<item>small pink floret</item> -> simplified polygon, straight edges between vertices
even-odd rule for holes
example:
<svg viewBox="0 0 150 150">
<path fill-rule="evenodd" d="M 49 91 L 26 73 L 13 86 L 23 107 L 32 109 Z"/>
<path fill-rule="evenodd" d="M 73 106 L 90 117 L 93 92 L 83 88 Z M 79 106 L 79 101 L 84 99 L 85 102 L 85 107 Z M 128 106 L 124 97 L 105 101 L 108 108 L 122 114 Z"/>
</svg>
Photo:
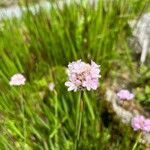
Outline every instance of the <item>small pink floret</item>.
<svg viewBox="0 0 150 150">
<path fill-rule="evenodd" d="M 140 115 L 141 116 L 137 116 L 132 119 L 131 124 L 134 130 L 134 131 L 141 130 L 146 132 L 150 132 L 150 119 L 146 119 L 144 116 Z"/>
<path fill-rule="evenodd" d="M 96 62 L 91 61 L 91 64 L 86 63 L 80 60 L 68 64 L 68 72 L 67 70 L 68 76 L 68 81 L 64 84 L 68 87 L 68 91 L 75 91 L 84 89 L 91 90 L 95 90 L 97 89 L 99 85 L 99 81 L 98 81 L 101 76 L 100 75 L 100 66 L 95 63 Z"/>
<path fill-rule="evenodd" d="M 119 99 L 124 100 L 132 100 L 134 98 L 134 94 L 130 93 L 128 90 L 124 89 L 121 90 L 117 93 L 117 97 L 118 95 Z"/>
<path fill-rule="evenodd" d="M 55 85 L 52 81 L 51 83 L 49 83 L 48 87 L 50 91 L 54 91 Z"/>
<path fill-rule="evenodd" d="M 14 75 L 13 75 L 10 80 L 9 84 L 12 86 L 16 86 L 25 85 L 26 78 L 22 75 L 22 74 L 18 73 Z"/>
</svg>

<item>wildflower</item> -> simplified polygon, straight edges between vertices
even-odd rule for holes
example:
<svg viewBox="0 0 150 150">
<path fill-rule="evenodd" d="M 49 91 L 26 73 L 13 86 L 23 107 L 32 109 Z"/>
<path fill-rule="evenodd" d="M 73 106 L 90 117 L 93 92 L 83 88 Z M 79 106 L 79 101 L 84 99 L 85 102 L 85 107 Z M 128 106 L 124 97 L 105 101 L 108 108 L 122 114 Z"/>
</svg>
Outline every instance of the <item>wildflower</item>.
<svg viewBox="0 0 150 150">
<path fill-rule="evenodd" d="M 55 85 L 55 84 L 51 82 L 52 83 L 49 83 L 48 87 L 50 91 L 54 91 Z"/>
<path fill-rule="evenodd" d="M 150 132 L 150 119 L 145 119 L 145 124 L 143 128 L 144 131 L 149 132 Z"/>
<path fill-rule="evenodd" d="M 131 93 L 127 90 L 124 89 L 120 90 L 117 94 L 117 96 L 122 100 L 132 100 L 134 98 L 134 94 Z"/>
<path fill-rule="evenodd" d="M 14 75 L 13 75 L 10 80 L 9 84 L 12 86 L 17 86 L 24 85 L 26 80 L 26 79 L 22 74 L 18 73 Z"/>
<path fill-rule="evenodd" d="M 133 118 L 131 124 L 134 130 L 135 131 L 140 130 L 148 132 L 150 132 L 150 119 L 146 119 L 144 116 L 140 115 L 141 116 L 137 116 Z"/>
<path fill-rule="evenodd" d="M 91 90 L 91 89 L 96 90 L 98 87 L 99 83 L 98 79 L 100 78 L 100 66 L 95 63 L 96 62 L 91 61 L 91 64 L 86 63 L 80 60 L 76 61 L 71 63 L 69 63 L 68 68 L 68 73 L 69 81 L 65 82 L 65 84 L 68 88 L 68 91 L 72 91 L 73 89 L 73 91 L 82 90 L 84 89 Z"/>
</svg>

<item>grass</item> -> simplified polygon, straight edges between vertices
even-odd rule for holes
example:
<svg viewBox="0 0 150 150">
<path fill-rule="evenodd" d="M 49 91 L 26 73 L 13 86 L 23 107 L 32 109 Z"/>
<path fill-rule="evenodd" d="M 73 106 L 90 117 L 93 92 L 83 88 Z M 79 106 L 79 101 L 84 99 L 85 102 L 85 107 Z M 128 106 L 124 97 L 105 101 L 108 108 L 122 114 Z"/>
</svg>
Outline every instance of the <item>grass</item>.
<svg viewBox="0 0 150 150">
<path fill-rule="evenodd" d="M 133 59 L 131 51 L 127 45 L 127 39 L 131 34 L 130 29 L 128 25 L 128 21 L 136 16 L 140 15 L 148 1 L 146 0 L 117 0 L 113 1 L 99 1 L 97 7 L 91 6 L 85 1 L 80 4 L 73 2 L 69 5 L 65 4 L 63 9 L 59 8 L 56 2 L 52 2 L 52 6 L 51 10 L 47 11 L 41 8 L 40 12 L 34 15 L 29 11 L 23 15 L 20 19 L 14 18 L 11 20 L 5 19 L 1 21 L 0 36 L 0 133 L 0 149 L 10 149 L 14 150 L 19 149 L 55 150 L 57 149 L 70 150 L 74 149 L 76 134 L 76 121 L 77 103 L 80 93 L 68 92 L 64 84 L 67 79 L 65 71 L 68 63 L 74 60 L 81 59 L 88 62 L 92 59 L 97 63 L 101 65 L 101 71 L 102 77 L 100 81 L 100 88 L 95 92 L 86 92 L 83 98 L 85 102 L 79 145 L 78 149 L 88 150 L 111 149 L 130 149 L 133 145 L 137 135 L 133 133 L 131 127 L 107 120 L 108 126 L 104 124 L 102 114 L 105 106 L 103 105 L 105 89 L 105 84 L 106 80 L 112 80 L 111 71 L 118 71 L 118 63 L 123 64 L 120 68 L 126 66 L 132 74 L 132 63 Z M 22 73 L 27 79 L 26 85 L 22 87 L 9 87 L 10 76 L 18 72 Z M 48 90 L 48 82 L 54 82 L 56 86 L 54 93 Z M 137 149 L 140 149 L 141 145 L 138 145 Z"/>
</svg>

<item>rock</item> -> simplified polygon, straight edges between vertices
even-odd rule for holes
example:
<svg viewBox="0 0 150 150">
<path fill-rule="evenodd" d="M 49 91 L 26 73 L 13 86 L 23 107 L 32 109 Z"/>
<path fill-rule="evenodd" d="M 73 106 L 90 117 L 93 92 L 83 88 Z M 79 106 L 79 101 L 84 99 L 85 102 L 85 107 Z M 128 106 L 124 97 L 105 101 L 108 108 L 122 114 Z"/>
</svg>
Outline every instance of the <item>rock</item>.
<svg viewBox="0 0 150 150">
<path fill-rule="evenodd" d="M 141 52 L 141 57 L 140 59 L 141 63 L 144 63 L 146 59 L 147 53 L 149 50 L 150 52 L 150 13 L 147 13 L 143 15 L 139 18 L 141 19 L 129 21 L 129 24 L 132 29 L 132 33 L 134 38 L 131 39 L 131 43 L 133 47 L 136 51 Z"/>
<path fill-rule="evenodd" d="M 45 8 L 43 9 L 48 10 L 52 7 L 51 6 L 49 2 L 44 2 L 43 0 L 43 2 L 36 4 L 30 5 L 28 8 L 28 10 L 24 5 L 21 10 L 20 7 L 17 5 L 13 5 L 7 8 L 0 8 L 0 20 L 4 18 L 8 18 L 10 19 L 14 17 L 19 18 L 21 17 L 23 13 L 28 11 L 29 10 L 34 14 L 38 13 L 38 12 L 40 8 Z"/>
<path fill-rule="evenodd" d="M 5 7 L 9 7 L 9 6 L 17 4 L 18 0 L 0 0 L 0 6 Z"/>
<path fill-rule="evenodd" d="M 19 4 L 21 4 L 25 2 L 32 3 L 30 4 L 35 3 L 47 1 L 49 0 L 25 0 L 27 1 L 23 0 L 0 0 L 0 7 L 6 7 L 4 8 L 9 7 L 16 5 L 15 6 Z"/>
</svg>

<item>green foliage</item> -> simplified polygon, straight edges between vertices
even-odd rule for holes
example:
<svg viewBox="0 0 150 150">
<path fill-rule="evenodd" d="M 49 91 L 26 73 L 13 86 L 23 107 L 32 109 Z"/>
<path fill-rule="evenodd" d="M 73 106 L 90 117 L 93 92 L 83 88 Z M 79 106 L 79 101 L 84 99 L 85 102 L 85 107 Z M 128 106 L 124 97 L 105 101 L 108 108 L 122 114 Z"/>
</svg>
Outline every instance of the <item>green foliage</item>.
<svg viewBox="0 0 150 150">
<path fill-rule="evenodd" d="M 150 73 L 149 68 L 150 68 L 149 64 L 147 65 L 143 65 L 140 67 L 138 76 L 133 85 L 135 86 L 135 93 L 137 101 L 138 101 L 144 106 L 145 110 L 149 111 L 150 101 L 150 85 L 149 87 L 150 79 L 149 81 L 150 77 Z"/>
</svg>

